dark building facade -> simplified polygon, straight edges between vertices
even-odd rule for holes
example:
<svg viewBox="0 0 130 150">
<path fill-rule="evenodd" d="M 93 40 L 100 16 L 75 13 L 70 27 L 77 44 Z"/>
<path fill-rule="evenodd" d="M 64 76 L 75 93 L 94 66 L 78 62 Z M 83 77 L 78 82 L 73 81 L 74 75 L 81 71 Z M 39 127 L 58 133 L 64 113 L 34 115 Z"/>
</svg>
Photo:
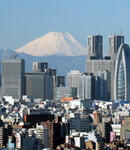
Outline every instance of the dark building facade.
<svg viewBox="0 0 130 150">
<path fill-rule="evenodd" d="M 110 98 L 110 91 L 111 93 L 110 88 L 110 72 L 105 70 L 101 71 L 99 71 L 96 77 L 97 78 L 96 81 L 96 88 L 95 86 L 97 93 L 96 92 L 97 96 L 96 94 L 97 99 L 101 100 L 105 100 L 103 101 L 111 99 Z"/>
<path fill-rule="evenodd" d="M 101 35 L 90 35 L 89 34 L 88 39 L 87 46 L 88 44 L 87 49 L 87 58 L 90 59 L 92 58 L 90 57 L 93 57 L 97 59 L 102 59 L 103 57 L 103 49 L 102 51 L 103 47 L 103 43 L 102 45 L 103 41 L 103 39 Z"/>
<path fill-rule="evenodd" d="M 56 79 L 56 86 L 59 87 L 64 87 L 65 85 L 65 76 L 57 76 Z"/>
<path fill-rule="evenodd" d="M 57 146 L 61 144 L 64 144 L 65 142 L 65 136 L 69 134 L 69 126 L 68 124 L 64 124 L 58 121 L 51 121 L 53 122 L 48 121 L 46 122 L 41 122 L 41 126 L 42 125 L 46 128 L 48 129 L 48 134 L 49 138 L 48 136 L 49 142 L 49 148 L 56 149 Z"/>
<path fill-rule="evenodd" d="M 97 130 L 97 133 L 101 135 L 103 141 L 106 142 L 110 142 L 110 133 L 112 130 L 111 124 L 108 122 L 101 122 L 103 123 L 99 123 L 96 130 Z"/>
<path fill-rule="evenodd" d="M 28 123 L 30 127 L 36 126 L 36 124 L 41 122 L 45 122 L 49 120 L 50 121 L 54 120 L 54 115 L 50 113 L 40 113 L 42 114 L 38 113 L 40 114 L 24 114 L 24 120 L 25 126 L 23 127 L 26 127 L 26 123 L 28 126 Z"/>
<path fill-rule="evenodd" d="M 53 79 L 51 74 L 46 72 L 39 72 L 37 73 L 27 73 L 25 74 L 26 80 L 26 95 L 33 98 L 40 98 L 47 99 L 51 100 L 53 96 Z"/>
<path fill-rule="evenodd" d="M 2 95 L 5 96 L 14 96 L 12 97 L 20 99 L 25 93 L 25 79 L 24 75 L 25 71 L 25 61 L 23 59 L 19 59 L 14 58 L 10 59 L 6 59 L 2 61 Z"/>
<path fill-rule="evenodd" d="M 110 35 L 109 38 L 109 57 L 110 55 L 112 59 L 115 59 L 116 55 L 121 44 L 124 44 L 124 36 L 118 35 Z"/>
<path fill-rule="evenodd" d="M 2 148 L 7 146 L 8 138 L 8 129 L 3 127 L 0 127 L 0 149 L 2 149 Z"/>
</svg>

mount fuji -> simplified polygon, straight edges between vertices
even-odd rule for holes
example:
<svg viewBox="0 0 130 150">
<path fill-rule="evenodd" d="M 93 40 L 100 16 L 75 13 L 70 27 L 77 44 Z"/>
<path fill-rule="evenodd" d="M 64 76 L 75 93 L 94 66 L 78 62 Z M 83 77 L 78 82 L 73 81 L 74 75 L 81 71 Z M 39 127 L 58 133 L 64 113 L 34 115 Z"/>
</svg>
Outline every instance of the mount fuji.
<svg viewBox="0 0 130 150">
<path fill-rule="evenodd" d="M 47 56 L 51 55 L 64 56 L 75 56 L 86 55 L 86 50 L 85 46 L 78 42 L 71 34 L 66 32 L 67 33 L 59 32 L 49 32 L 43 36 L 32 41 L 28 43 L 24 46 L 15 50 L 15 52 L 20 53 L 22 53 L 34 56 Z"/>
<path fill-rule="evenodd" d="M 12 56 L 17 56 L 18 58 L 22 58 L 26 60 L 26 72 L 31 72 L 32 70 L 32 62 L 37 61 L 41 62 L 42 61 L 48 62 L 50 67 L 53 68 L 57 69 L 57 73 L 60 75 L 65 75 L 71 70 L 80 70 L 80 72 L 84 72 L 85 70 L 85 65 L 87 56 L 86 55 L 86 48 L 75 39 L 72 35 L 68 33 L 56 32 L 51 32 L 33 41 L 28 43 L 24 46 L 21 48 L 14 50 L 13 50 L 6 48 L 0 48 L 0 59 L 1 61 L 6 58 L 10 58 Z"/>
</svg>

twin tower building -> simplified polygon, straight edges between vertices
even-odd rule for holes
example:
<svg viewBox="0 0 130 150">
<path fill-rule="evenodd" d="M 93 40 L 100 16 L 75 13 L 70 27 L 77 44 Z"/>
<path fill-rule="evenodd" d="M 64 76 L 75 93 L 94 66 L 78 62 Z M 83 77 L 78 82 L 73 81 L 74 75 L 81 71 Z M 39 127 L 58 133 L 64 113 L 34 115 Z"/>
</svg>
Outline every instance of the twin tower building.
<svg viewBox="0 0 130 150">
<path fill-rule="evenodd" d="M 104 94 L 105 92 L 106 96 L 106 100 L 113 100 L 126 101 L 130 101 L 130 49 L 128 45 L 124 43 L 124 36 L 120 35 L 113 35 L 109 36 L 109 49 L 108 56 L 103 57 L 103 40 L 102 36 L 98 35 L 90 35 L 89 37 L 88 35 L 87 52 L 86 72 L 90 74 L 91 72 L 95 77 L 95 88 L 93 94 L 95 95 L 95 99 L 98 99 L 99 91 L 100 88 L 100 93 Z M 98 78 L 102 78 L 102 83 L 103 81 L 106 86 L 106 87 L 99 88 L 100 84 Z"/>
</svg>

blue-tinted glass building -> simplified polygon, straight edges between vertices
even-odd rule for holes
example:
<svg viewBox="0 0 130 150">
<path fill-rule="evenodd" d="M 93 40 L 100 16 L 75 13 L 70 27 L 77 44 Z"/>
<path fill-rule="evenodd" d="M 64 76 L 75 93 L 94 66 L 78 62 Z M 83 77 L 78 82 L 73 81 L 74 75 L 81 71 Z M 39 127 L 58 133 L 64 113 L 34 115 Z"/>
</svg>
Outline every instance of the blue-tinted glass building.
<svg viewBox="0 0 130 150">
<path fill-rule="evenodd" d="M 114 98 L 120 101 L 130 101 L 130 49 L 128 45 L 126 44 L 122 44 L 119 49 L 116 57 L 115 69 L 114 82 Z"/>
</svg>

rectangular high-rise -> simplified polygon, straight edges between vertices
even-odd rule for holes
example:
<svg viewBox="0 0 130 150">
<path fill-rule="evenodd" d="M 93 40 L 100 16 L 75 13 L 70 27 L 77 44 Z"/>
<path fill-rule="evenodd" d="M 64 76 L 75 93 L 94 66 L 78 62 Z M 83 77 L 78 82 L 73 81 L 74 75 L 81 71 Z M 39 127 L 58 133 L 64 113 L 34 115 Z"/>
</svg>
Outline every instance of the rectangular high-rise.
<svg viewBox="0 0 130 150">
<path fill-rule="evenodd" d="M 102 45 L 103 41 L 103 39 L 101 35 L 90 35 L 88 36 L 87 47 L 87 59 L 95 58 L 96 59 L 102 59 L 103 57 L 103 49 L 102 51 L 103 47 L 103 43 Z"/>
<path fill-rule="evenodd" d="M 95 59 L 90 59 L 92 60 L 87 60 L 86 66 L 87 68 L 86 67 L 86 72 L 90 74 L 91 73 L 92 73 L 96 76 L 98 76 L 98 72 L 101 71 L 108 71 L 109 74 L 107 82 L 109 83 L 107 83 L 109 86 L 108 90 L 109 96 L 108 95 L 106 96 L 112 99 L 113 99 L 113 76 L 114 64 L 112 60 L 110 59 L 101 59 L 103 60 Z M 99 95 L 99 92 L 97 92 L 98 87 L 94 90 L 96 91 L 96 95 Z"/>
<path fill-rule="evenodd" d="M 110 72 L 105 70 L 101 71 L 101 70 L 97 72 L 97 77 L 96 75 L 97 80 L 96 85 L 96 89 L 97 93 L 96 91 L 97 96 L 96 94 L 97 99 L 102 100 L 110 100 L 110 91 L 111 93 L 110 88 Z"/>
<path fill-rule="evenodd" d="M 40 98 L 47 99 L 51 100 L 53 95 L 53 81 L 51 73 L 43 72 L 37 72 L 35 73 L 27 73 L 25 74 L 26 78 L 26 95 L 33 98 Z"/>
<path fill-rule="evenodd" d="M 19 59 L 14 58 L 10 59 L 6 59 L 2 61 L 2 95 L 5 96 L 14 96 L 12 97 L 20 99 L 25 93 L 25 80 L 24 76 L 25 70 L 25 61 L 23 59 Z"/>
<path fill-rule="evenodd" d="M 124 44 L 124 36 L 120 35 L 110 35 L 109 38 L 109 57 L 110 55 L 112 59 L 115 59 L 117 52 L 121 44 Z"/>
<path fill-rule="evenodd" d="M 77 88 L 77 91 L 80 91 L 78 90 L 79 86 L 79 78 L 82 74 L 78 71 L 80 70 L 72 70 L 68 73 L 67 74 L 67 87 L 73 87 Z M 77 93 L 78 95 L 80 94 L 78 93 Z"/>
<path fill-rule="evenodd" d="M 83 99 L 82 100 L 86 99 L 93 100 L 95 99 L 95 77 L 91 74 L 84 74 L 86 73 L 82 74 L 83 75 L 79 77 L 79 85 L 78 90 L 79 98 Z"/>
<path fill-rule="evenodd" d="M 77 87 L 78 89 L 79 82 L 79 78 L 82 74 L 78 71 L 80 70 L 71 70 L 70 73 L 67 73 L 67 86 L 70 87 Z"/>
</svg>

